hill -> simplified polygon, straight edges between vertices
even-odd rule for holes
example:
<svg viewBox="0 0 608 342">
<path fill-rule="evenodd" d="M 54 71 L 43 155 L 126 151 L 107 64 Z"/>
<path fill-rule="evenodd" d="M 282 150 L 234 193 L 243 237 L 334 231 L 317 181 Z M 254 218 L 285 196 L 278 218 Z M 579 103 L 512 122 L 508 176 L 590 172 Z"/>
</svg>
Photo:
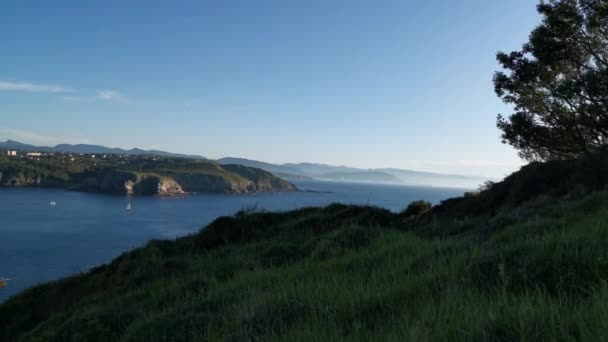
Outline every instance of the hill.
<svg viewBox="0 0 608 342">
<path fill-rule="evenodd" d="M 608 219 L 608 172 L 608 154 L 600 154 L 579 160 L 531 164 L 498 184 L 488 184 L 483 191 L 447 201 L 413 217 L 379 208 L 336 204 L 321 208 L 310 208 L 278 213 L 242 211 L 231 217 L 219 218 L 196 234 L 171 241 L 153 241 L 89 272 L 31 288 L 0 304 L 0 340 L 126 340 L 234 340 L 349 340 L 602 340 L 608 330 L 608 235 L 605 225 Z"/>
<path fill-rule="evenodd" d="M 134 155 L 154 155 L 168 157 L 184 158 L 203 159 L 207 159 L 201 156 L 173 153 L 157 150 L 144 150 L 136 148 L 131 149 L 111 148 L 99 145 L 81 144 L 60 144 L 53 146 L 41 146 L 26 144 L 12 140 L 8 140 L 4 142 L 0 142 L 0 149 L 16 149 L 28 152 L 63 152 L 89 154 L 111 154 Z"/>
<path fill-rule="evenodd" d="M 296 180 L 301 179 L 320 179 L 338 181 L 365 182 L 388 184 L 416 185 L 445 187 L 476 188 L 481 184 L 490 179 L 484 177 L 447 174 L 391 168 L 377 169 L 367 169 L 355 168 L 344 166 L 335 166 L 326 164 L 306 163 L 297 163 L 275 164 L 241 158 L 223 158 L 216 161 L 221 164 L 240 164 L 263 169 L 278 175 L 279 173 L 283 178 Z"/>
<path fill-rule="evenodd" d="M 238 164 L 258 168 L 274 173 L 288 174 L 295 175 L 303 175 L 300 170 L 288 166 L 280 165 L 269 163 L 253 160 L 242 158 L 227 157 L 216 160 L 220 164 Z"/>
<path fill-rule="evenodd" d="M 379 171 L 351 171 L 341 172 L 338 171 L 321 174 L 316 177 L 320 179 L 336 180 L 340 181 L 363 182 L 377 183 L 390 184 L 396 184 L 400 183 L 400 179 L 393 175 L 385 172 Z"/>
<path fill-rule="evenodd" d="M 294 185 L 275 176 L 264 170 L 238 165 L 220 165 L 211 161 L 179 158 L 126 158 L 113 156 L 105 158 L 94 158 L 89 156 L 71 157 L 61 155 L 34 159 L 0 156 L 0 187 L 20 187 L 24 186 L 47 187 L 60 187 L 68 190 L 126 195 L 146 195 L 179 196 L 194 192 L 239 193 L 266 191 L 288 191 L 297 190 Z"/>
</svg>

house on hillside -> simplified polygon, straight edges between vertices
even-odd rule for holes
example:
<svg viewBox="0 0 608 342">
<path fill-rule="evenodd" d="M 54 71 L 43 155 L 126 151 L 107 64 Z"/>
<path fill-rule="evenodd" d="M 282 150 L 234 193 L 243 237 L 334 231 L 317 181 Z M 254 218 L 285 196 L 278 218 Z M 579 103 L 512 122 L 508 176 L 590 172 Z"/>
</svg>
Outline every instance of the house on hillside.
<svg viewBox="0 0 608 342">
<path fill-rule="evenodd" d="M 10 156 L 17 156 L 17 151 L 15 150 L 8 149 L 6 150 L 5 151 L 5 155 Z"/>
</svg>

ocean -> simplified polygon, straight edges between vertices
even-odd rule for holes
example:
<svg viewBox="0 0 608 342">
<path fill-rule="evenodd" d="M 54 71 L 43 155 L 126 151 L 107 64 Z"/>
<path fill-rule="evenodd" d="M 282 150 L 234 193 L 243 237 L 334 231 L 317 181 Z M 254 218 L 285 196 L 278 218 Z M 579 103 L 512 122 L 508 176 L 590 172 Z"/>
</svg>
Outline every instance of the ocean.
<svg viewBox="0 0 608 342">
<path fill-rule="evenodd" d="M 8 286 L 0 289 L 0 303 L 19 291 L 39 283 L 86 271 L 92 267 L 108 262 L 127 250 L 140 246 L 153 239 L 171 239 L 196 232 L 219 216 L 230 215 L 243 208 L 274 211 L 295 209 L 307 206 L 320 206 L 336 202 L 379 206 L 394 211 L 402 210 L 410 201 L 421 199 L 436 203 L 443 199 L 463 195 L 464 189 L 310 181 L 294 183 L 301 189 L 311 191 L 246 194 L 197 194 L 182 198 L 137 197 L 131 198 L 116 196 L 75 192 L 53 189 L 15 188 L 0 188 L 0 278 L 9 278 Z M 125 209 L 131 202 L 131 212 Z"/>
</svg>

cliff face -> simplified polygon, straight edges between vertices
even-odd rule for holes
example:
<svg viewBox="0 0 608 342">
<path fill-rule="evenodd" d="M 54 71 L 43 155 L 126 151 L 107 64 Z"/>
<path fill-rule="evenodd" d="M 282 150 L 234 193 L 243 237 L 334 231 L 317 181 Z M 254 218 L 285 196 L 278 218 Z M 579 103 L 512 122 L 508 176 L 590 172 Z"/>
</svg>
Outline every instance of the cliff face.
<svg viewBox="0 0 608 342">
<path fill-rule="evenodd" d="M 242 169 L 241 172 L 235 172 L 236 168 L 221 166 L 226 170 L 231 172 L 239 176 L 239 178 L 230 180 L 222 176 L 192 173 L 183 173 L 170 175 L 174 180 L 182 186 L 185 191 L 190 192 L 204 192 L 227 193 L 246 193 L 276 191 L 293 191 L 298 190 L 293 184 L 278 178 L 267 172 L 259 169 L 252 170 L 248 173 Z M 248 170 L 252 168 L 242 167 Z M 241 165 L 233 165 L 239 167 Z"/>
<path fill-rule="evenodd" d="M 25 187 L 29 186 L 50 187 L 60 187 L 65 184 L 65 180 L 56 177 L 48 173 L 38 172 L 34 170 L 10 168 L 0 169 L 0 187 Z"/>
<path fill-rule="evenodd" d="M 182 188 L 180 184 L 170 177 L 156 176 L 145 176 L 138 182 L 133 184 L 130 188 L 129 195 L 139 195 L 148 196 L 152 195 L 165 196 L 182 196 L 188 194 Z"/>
<path fill-rule="evenodd" d="M 274 189 L 281 189 L 284 191 L 293 191 L 298 189 L 291 183 L 275 176 L 271 173 L 260 169 L 245 166 L 237 164 L 228 164 L 226 165 L 222 165 L 222 168 L 249 180 L 252 182 L 248 185 L 256 191 L 274 191 Z"/>
<path fill-rule="evenodd" d="M 182 188 L 180 184 L 170 177 L 153 174 L 138 174 L 134 172 L 109 170 L 92 177 L 86 177 L 81 181 L 69 188 L 69 190 L 77 191 L 92 192 L 121 195 L 154 196 L 182 196 L 188 194 Z"/>
<path fill-rule="evenodd" d="M 297 190 L 293 184 L 279 179 L 269 174 L 257 177 L 238 179 L 232 179 L 212 174 L 190 173 L 177 173 L 138 175 L 132 172 L 124 171 L 110 171 L 101 176 L 98 187 L 88 185 L 74 190 L 76 190 L 125 195 L 160 196 L 181 196 L 191 193 L 199 192 L 204 193 L 248 193 L 274 191 L 292 191 Z"/>
<path fill-rule="evenodd" d="M 102 193 L 119 194 L 123 195 L 126 194 L 132 194 L 134 191 L 134 187 L 137 181 L 137 177 L 134 173 L 122 171 L 111 171 L 104 173 L 101 177 L 98 188 L 98 191 Z"/>
<path fill-rule="evenodd" d="M 189 192 L 203 192 L 222 193 L 231 192 L 233 184 L 225 178 L 220 176 L 207 174 L 193 173 L 180 173 L 178 174 L 172 174 L 171 177 L 173 179 L 182 186 L 182 188 Z"/>
</svg>

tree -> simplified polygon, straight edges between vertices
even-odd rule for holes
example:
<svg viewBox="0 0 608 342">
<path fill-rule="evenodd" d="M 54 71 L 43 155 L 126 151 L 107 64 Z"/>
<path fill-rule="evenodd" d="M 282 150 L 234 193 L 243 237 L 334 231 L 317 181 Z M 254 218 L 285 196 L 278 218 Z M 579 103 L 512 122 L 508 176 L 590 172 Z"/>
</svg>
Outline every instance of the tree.
<svg viewBox="0 0 608 342">
<path fill-rule="evenodd" d="M 531 32 L 528 43 L 524 44 L 521 50 L 509 53 L 499 52 L 496 57 L 504 70 L 497 72 L 494 77 L 495 92 L 505 103 L 513 105 L 514 111 L 508 118 L 498 115 L 497 126 L 502 132 L 502 141 L 511 145 L 518 150 L 521 157 L 529 161 L 574 158 L 600 149 L 608 143 L 608 0 L 551 0 L 541 2 L 536 8 L 543 18 L 540 25 Z"/>
</svg>

